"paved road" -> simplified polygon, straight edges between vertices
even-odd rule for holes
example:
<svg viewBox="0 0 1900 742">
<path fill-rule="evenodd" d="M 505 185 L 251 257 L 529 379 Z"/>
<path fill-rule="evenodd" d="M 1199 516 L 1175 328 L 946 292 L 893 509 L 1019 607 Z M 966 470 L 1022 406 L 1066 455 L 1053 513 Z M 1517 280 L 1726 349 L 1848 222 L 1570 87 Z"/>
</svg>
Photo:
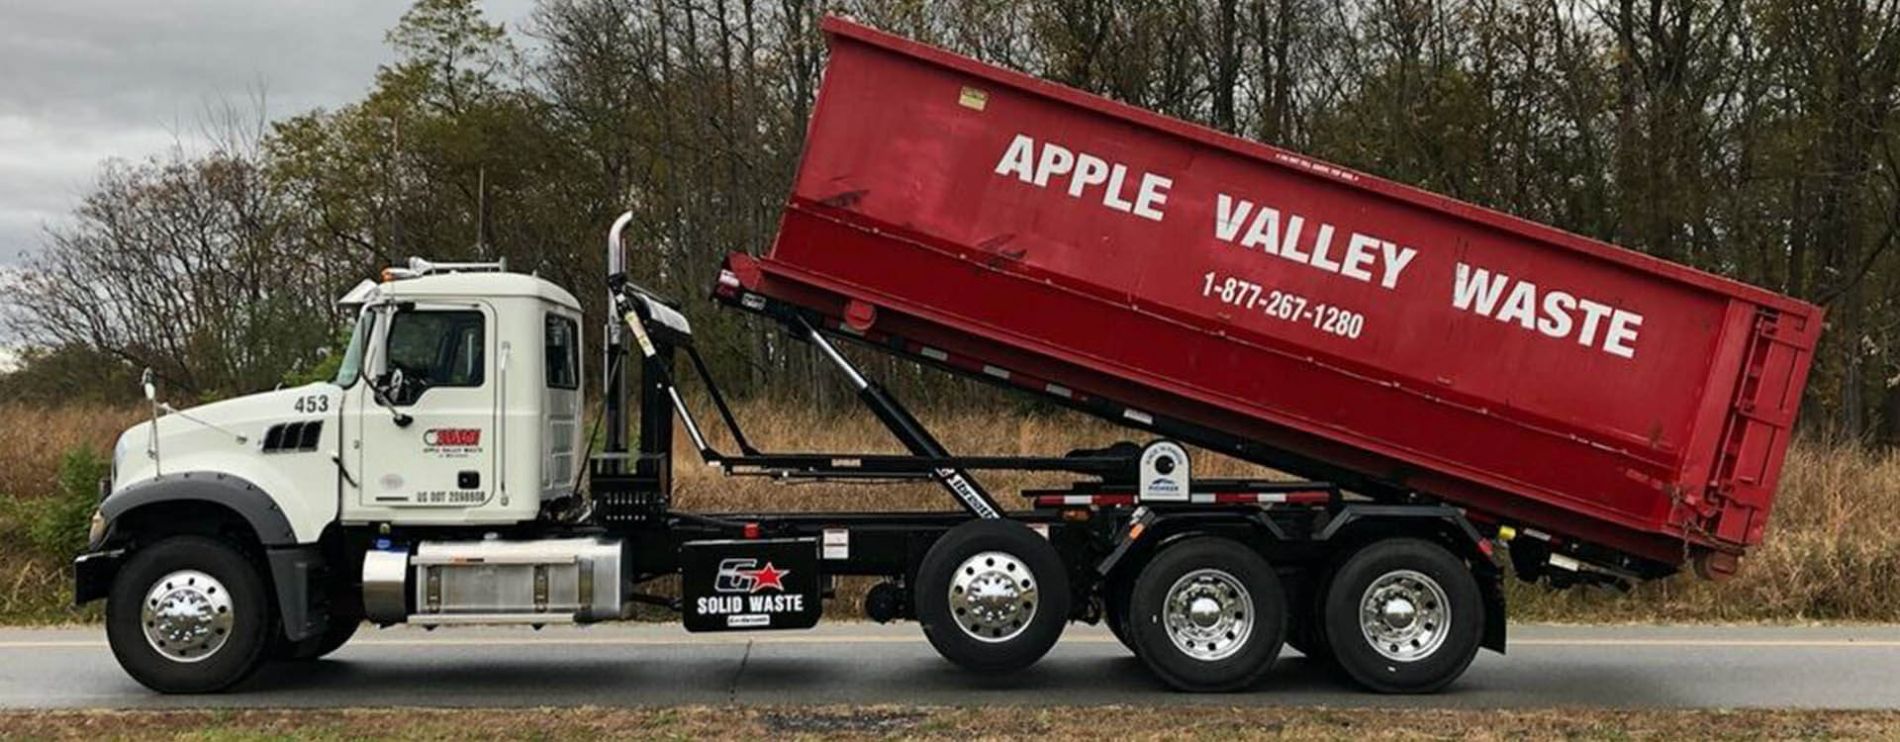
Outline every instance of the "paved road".
<svg viewBox="0 0 1900 742">
<path fill-rule="evenodd" d="M 1495 707 L 1592 706 L 1732 707 L 1755 706 L 1900 708 L 1900 627 L 1515 627 L 1510 656 L 1483 653 L 1464 679 L 1432 697 L 1385 697 L 1361 693 L 1290 650 L 1258 689 L 1238 695 L 1193 695 L 1168 692 L 1102 629 L 1074 625 L 1051 655 L 1030 670 L 1003 678 L 961 672 L 937 657 L 914 625 L 838 624 L 798 633 L 692 635 L 670 626 L 607 626 L 555 629 L 366 630 L 332 658 L 312 664 L 270 666 L 231 694 L 169 698 L 144 690 L 119 671 L 98 629 L 0 630 L 0 707 L 357 706 L 464 706 L 776 703 L 1031 704 L 1263 704 Z"/>
</svg>

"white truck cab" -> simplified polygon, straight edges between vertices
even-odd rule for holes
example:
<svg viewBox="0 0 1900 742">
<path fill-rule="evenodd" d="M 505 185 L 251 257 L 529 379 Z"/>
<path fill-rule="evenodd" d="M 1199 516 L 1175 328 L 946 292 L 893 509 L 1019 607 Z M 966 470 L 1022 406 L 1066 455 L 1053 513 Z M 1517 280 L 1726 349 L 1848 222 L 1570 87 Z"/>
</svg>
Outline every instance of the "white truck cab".
<svg viewBox="0 0 1900 742">
<path fill-rule="evenodd" d="M 572 294 L 539 277 L 459 266 L 445 268 L 415 260 L 412 268 L 388 271 L 382 283 L 365 282 L 344 301 L 361 309 L 338 375 L 331 381 L 274 390 L 187 409 L 126 430 L 115 449 L 112 495 L 189 474 L 212 473 L 243 480 L 272 495 L 298 543 L 313 543 L 330 524 L 503 525 L 535 519 L 542 501 L 574 490 L 581 433 L 581 311 Z"/>
<path fill-rule="evenodd" d="M 569 493 L 575 487 L 581 432 L 581 312 L 572 294 L 538 277 L 501 272 L 433 273 L 383 282 L 365 304 L 335 385 L 341 430 L 337 521 L 347 524 L 386 522 L 414 525 L 499 525 L 534 520 L 543 501 Z"/>
<path fill-rule="evenodd" d="M 339 553 L 339 532 L 386 533 L 392 528 L 428 528 L 466 542 L 483 534 L 456 529 L 501 529 L 537 520 L 544 503 L 573 493 L 578 483 L 582 403 L 580 305 L 569 292 L 539 277 L 507 272 L 501 264 L 439 264 L 416 260 L 353 289 L 342 302 L 360 312 L 336 378 L 177 410 L 153 400 L 154 416 L 121 434 L 87 553 L 76 562 L 79 601 L 107 596 L 145 609 L 121 621 L 114 650 L 141 681 L 170 690 L 201 690 L 231 678 L 231 673 L 184 673 L 178 667 L 255 663 L 257 653 L 287 657 L 323 654 L 346 640 L 367 611 L 356 583 L 359 556 Z M 201 565 L 229 561 L 233 555 L 266 567 L 265 574 L 220 577 Z M 222 650 L 246 630 L 259 630 L 268 641 L 238 642 L 256 651 Z M 405 613 L 404 570 L 395 575 L 397 613 Z M 144 595 L 108 596 L 118 583 L 140 585 Z M 247 610 L 276 618 L 248 622 L 232 619 Z M 114 580 L 128 570 L 154 572 L 132 580 Z M 544 558 L 558 563 L 575 557 L 558 553 Z M 454 545 L 433 547 L 455 559 Z"/>
</svg>

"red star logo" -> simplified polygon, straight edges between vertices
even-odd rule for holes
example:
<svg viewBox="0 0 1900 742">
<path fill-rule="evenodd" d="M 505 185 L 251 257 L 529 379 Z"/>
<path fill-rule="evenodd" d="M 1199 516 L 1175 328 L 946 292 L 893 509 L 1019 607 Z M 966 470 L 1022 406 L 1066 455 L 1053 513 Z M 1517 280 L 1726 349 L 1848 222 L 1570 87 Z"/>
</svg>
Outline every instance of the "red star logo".
<svg viewBox="0 0 1900 742">
<path fill-rule="evenodd" d="M 777 568 L 770 561 L 766 565 L 753 573 L 756 582 L 751 591 L 755 593 L 768 587 L 783 592 L 782 578 L 790 573 L 790 570 L 781 570 Z"/>
</svg>

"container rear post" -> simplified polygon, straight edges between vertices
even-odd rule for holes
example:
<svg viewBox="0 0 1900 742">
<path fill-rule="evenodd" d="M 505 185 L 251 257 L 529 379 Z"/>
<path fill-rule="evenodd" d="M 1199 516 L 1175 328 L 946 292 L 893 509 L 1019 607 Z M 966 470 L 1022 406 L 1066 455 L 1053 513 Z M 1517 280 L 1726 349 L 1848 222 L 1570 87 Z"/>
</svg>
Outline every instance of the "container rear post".
<svg viewBox="0 0 1900 742">
<path fill-rule="evenodd" d="M 861 400 L 913 455 L 935 458 L 950 458 L 950 453 L 907 410 L 879 386 L 865 377 L 827 340 L 812 325 L 800 319 L 804 334 L 847 377 Z M 979 518 L 992 519 L 1003 517 L 1002 508 L 984 488 L 963 469 L 945 467 L 933 471 L 932 477 L 954 496 L 965 509 Z"/>
</svg>

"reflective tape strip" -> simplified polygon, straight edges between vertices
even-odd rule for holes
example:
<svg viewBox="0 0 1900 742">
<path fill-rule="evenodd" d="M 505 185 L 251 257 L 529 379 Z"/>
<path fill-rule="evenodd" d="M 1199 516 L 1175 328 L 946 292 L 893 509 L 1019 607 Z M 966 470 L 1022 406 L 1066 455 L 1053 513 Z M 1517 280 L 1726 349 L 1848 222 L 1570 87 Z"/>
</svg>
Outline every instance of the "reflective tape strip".
<svg viewBox="0 0 1900 742">
<path fill-rule="evenodd" d="M 1135 497 L 1131 495 L 1040 495 L 1035 498 L 1036 506 L 1041 507 L 1088 506 L 1127 506 L 1135 504 Z"/>
<path fill-rule="evenodd" d="M 1254 493 L 1237 492 L 1217 493 L 1194 493 L 1189 496 L 1188 503 L 1199 504 L 1294 504 L 1298 505 L 1323 504 L 1330 501 L 1331 493 L 1324 491 L 1300 491 L 1296 492 Z M 1034 499 L 1037 507 L 1092 506 L 1102 507 L 1119 506 L 1130 506 L 1136 504 L 1137 498 L 1132 495 L 1039 495 Z"/>
</svg>

